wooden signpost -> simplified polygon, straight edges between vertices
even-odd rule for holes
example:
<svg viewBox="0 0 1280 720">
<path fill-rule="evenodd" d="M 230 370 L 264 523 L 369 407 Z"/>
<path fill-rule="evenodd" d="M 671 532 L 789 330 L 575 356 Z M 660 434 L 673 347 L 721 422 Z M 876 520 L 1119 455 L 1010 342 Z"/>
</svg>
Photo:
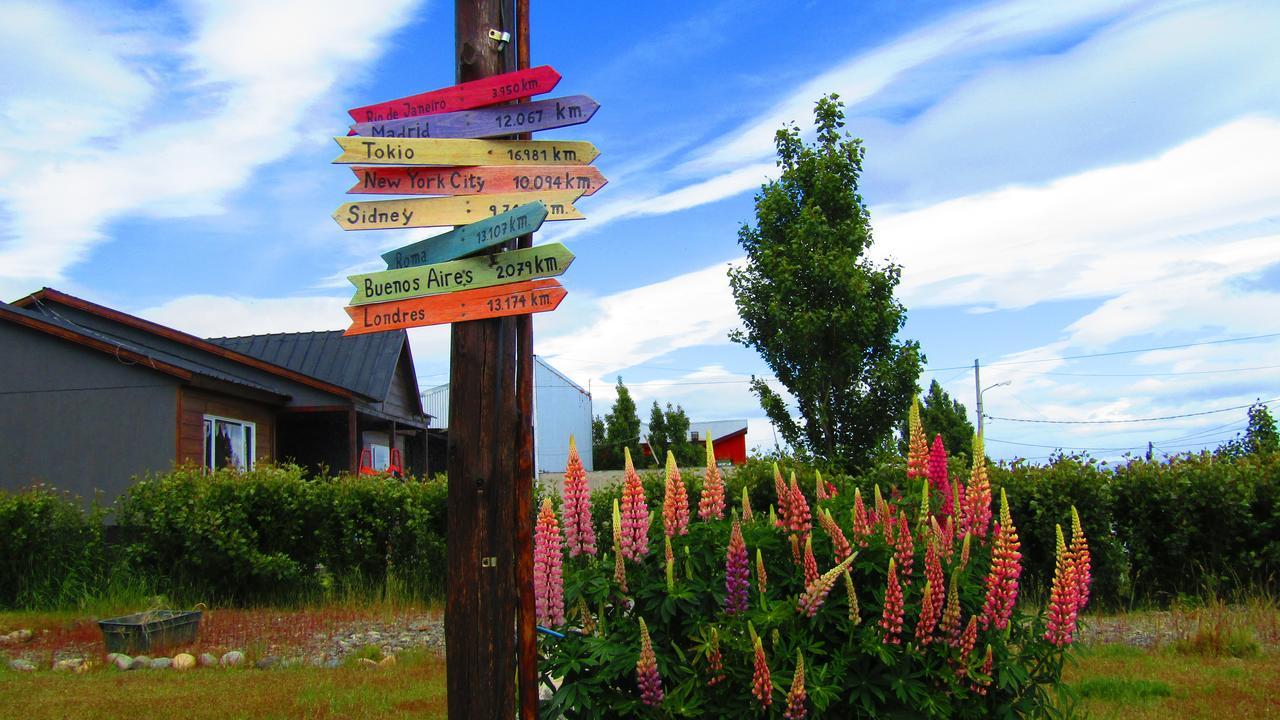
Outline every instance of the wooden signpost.
<svg viewBox="0 0 1280 720">
<path fill-rule="evenodd" d="M 349 110 L 349 115 L 358 123 L 451 112 L 516 100 L 551 91 L 562 78 L 550 65 L 496 75 L 445 88 Z"/>
<path fill-rule="evenodd" d="M 596 167 L 583 165 L 512 166 L 415 167 L 375 167 L 355 166 L 351 168 L 358 181 L 348 190 L 349 194 L 430 195 L 457 195 L 547 191 L 552 190 L 576 190 L 589 197 L 606 184 L 607 180 Z"/>
<path fill-rule="evenodd" d="M 567 293 L 556 280 L 536 280 L 531 281 L 391 302 L 376 303 L 345 308 L 354 322 L 344 335 L 354 335 L 531 313 L 547 312 L 556 309 Z"/>
<path fill-rule="evenodd" d="M 344 152 L 332 162 L 342 164 L 450 166 L 455 165 L 587 165 L 598 156 L 599 152 L 590 142 L 553 140 L 531 141 L 425 138 L 402 139 L 347 136 L 334 138 Z"/>
<path fill-rule="evenodd" d="M 348 276 L 356 289 L 350 306 L 407 299 L 553 277 L 561 275 L 573 261 L 574 256 L 562 243 L 550 243 L 541 246 L 404 269 Z"/>
<path fill-rule="evenodd" d="M 356 123 L 350 126 L 355 135 L 369 137 L 420 138 L 484 138 L 510 135 L 514 132 L 532 132 L 570 126 L 588 122 L 600 105 L 590 97 L 582 94 L 542 100 L 521 104 L 479 108 L 455 112 Z"/>
<path fill-rule="evenodd" d="M 439 263 L 458 258 L 504 243 L 537 231 L 547 217 L 547 206 L 539 200 L 521 205 L 499 214 L 387 252 L 381 255 L 389 270 Z"/>
<path fill-rule="evenodd" d="M 495 216 L 522 205 L 537 201 L 544 203 L 547 211 L 547 220 L 576 220 L 585 218 L 572 203 L 582 194 L 576 191 L 557 191 L 552 192 L 416 198 L 351 202 L 341 205 L 331 216 L 345 230 L 391 229 L 460 225 Z"/>
</svg>

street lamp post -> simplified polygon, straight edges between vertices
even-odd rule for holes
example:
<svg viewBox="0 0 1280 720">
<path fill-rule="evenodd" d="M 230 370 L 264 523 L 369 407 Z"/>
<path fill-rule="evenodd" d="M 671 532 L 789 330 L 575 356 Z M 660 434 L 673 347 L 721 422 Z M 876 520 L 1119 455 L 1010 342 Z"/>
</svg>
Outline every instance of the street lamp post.
<svg viewBox="0 0 1280 720">
<path fill-rule="evenodd" d="M 982 397 L 985 392 L 991 389 L 998 387 L 1011 385 L 1012 380 L 1006 380 L 981 389 L 978 393 L 977 406 L 978 425 L 977 430 L 979 436 L 983 436 L 983 419 L 984 413 Z"/>
</svg>

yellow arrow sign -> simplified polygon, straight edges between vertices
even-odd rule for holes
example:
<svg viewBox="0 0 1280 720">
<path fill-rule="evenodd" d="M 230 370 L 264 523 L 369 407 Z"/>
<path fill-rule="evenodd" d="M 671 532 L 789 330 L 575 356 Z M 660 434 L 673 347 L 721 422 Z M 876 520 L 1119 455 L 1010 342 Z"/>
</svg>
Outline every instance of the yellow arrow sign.
<svg viewBox="0 0 1280 720">
<path fill-rule="evenodd" d="M 572 203 L 582 195 L 583 190 L 437 197 L 354 202 L 341 205 L 331 216 L 344 230 L 389 229 L 465 225 L 506 212 L 518 206 L 537 201 L 543 202 L 547 209 L 547 220 L 574 220 L 586 218 Z"/>
<path fill-rule="evenodd" d="M 339 164 L 450 166 L 501 165 L 587 165 L 600 154 L 592 143 L 583 141 L 537 140 L 522 141 L 426 138 L 390 138 L 347 136 L 334 138 L 344 152 L 332 162 Z"/>
</svg>

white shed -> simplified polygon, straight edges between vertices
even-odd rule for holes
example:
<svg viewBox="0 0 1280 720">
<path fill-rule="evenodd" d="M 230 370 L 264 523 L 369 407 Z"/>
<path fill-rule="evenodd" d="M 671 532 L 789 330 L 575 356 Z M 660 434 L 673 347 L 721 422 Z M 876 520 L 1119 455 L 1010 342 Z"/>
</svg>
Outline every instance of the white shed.
<svg viewBox="0 0 1280 720">
<path fill-rule="evenodd" d="M 534 360 L 534 433 L 536 473 L 561 473 L 565 470 L 570 435 L 575 436 L 584 467 L 588 471 L 593 470 L 593 461 L 590 450 L 593 412 L 591 394 L 536 355 Z M 449 385 L 445 384 L 423 391 L 423 410 L 432 416 L 432 430 L 448 430 Z"/>
</svg>

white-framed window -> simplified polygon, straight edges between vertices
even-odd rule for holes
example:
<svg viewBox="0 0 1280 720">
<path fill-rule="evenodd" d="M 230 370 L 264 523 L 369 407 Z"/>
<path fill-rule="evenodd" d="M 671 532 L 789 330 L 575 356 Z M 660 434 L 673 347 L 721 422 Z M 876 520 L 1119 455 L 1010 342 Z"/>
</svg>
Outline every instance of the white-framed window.
<svg viewBox="0 0 1280 720">
<path fill-rule="evenodd" d="M 207 469 L 214 470 L 226 467 L 234 467 L 245 470 L 253 469 L 256 438 L 256 425 L 252 422 L 210 415 L 205 415 L 203 419 L 204 433 L 204 464 Z"/>
</svg>

